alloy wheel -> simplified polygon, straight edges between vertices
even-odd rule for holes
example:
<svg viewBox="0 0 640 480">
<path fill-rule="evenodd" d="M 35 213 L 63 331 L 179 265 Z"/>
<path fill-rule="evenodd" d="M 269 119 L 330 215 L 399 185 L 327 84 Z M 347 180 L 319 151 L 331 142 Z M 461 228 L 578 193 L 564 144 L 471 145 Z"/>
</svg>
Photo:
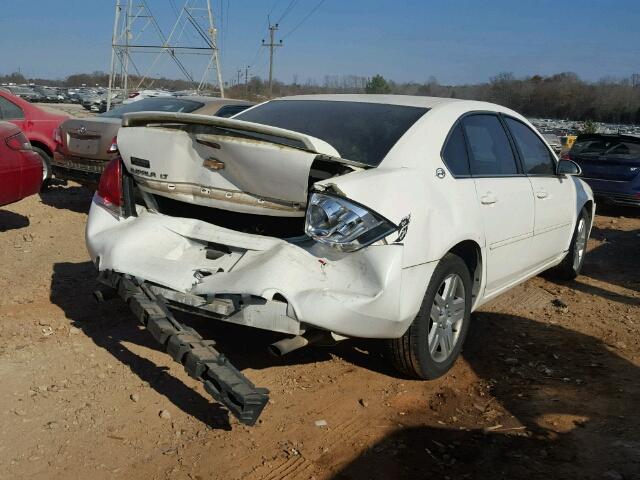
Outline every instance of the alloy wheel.
<svg viewBox="0 0 640 480">
<path fill-rule="evenodd" d="M 465 313 L 465 299 L 466 293 L 462 278 L 456 274 L 449 274 L 442 282 L 437 291 L 431 308 L 428 337 L 428 344 L 429 352 L 434 361 L 440 363 L 446 361 L 451 355 L 460 337 Z"/>
</svg>

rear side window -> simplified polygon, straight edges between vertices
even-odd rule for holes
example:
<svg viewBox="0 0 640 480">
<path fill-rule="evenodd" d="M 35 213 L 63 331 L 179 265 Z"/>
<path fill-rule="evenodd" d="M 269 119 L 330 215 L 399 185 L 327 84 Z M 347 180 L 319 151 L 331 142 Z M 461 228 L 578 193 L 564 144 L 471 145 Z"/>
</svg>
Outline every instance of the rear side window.
<svg viewBox="0 0 640 480">
<path fill-rule="evenodd" d="M 555 163 L 549 150 L 542 140 L 526 125 L 514 119 L 508 117 L 504 119 L 513 136 L 522 158 L 525 173 L 536 175 L 551 175 L 555 174 Z"/>
<path fill-rule="evenodd" d="M 220 108 L 214 115 L 218 117 L 228 118 L 247 109 L 251 105 L 227 105 Z"/>
<path fill-rule="evenodd" d="M 0 117 L 4 120 L 13 120 L 24 119 L 24 114 L 20 107 L 19 107 L 8 100 L 0 96 Z"/>
<path fill-rule="evenodd" d="M 470 174 L 469 167 L 469 160 L 464 136 L 461 123 L 458 123 L 454 128 L 449 136 L 443 149 L 442 156 L 443 160 L 452 174 L 456 176 L 467 176 Z"/>
<path fill-rule="evenodd" d="M 488 114 L 478 114 L 463 118 L 462 124 L 468 141 L 469 147 L 471 174 L 479 176 L 498 176 L 518 174 L 516 160 L 506 133 L 497 116 Z"/>
<path fill-rule="evenodd" d="M 600 138 L 590 138 L 577 140 L 571 151 L 572 154 L 583 156 L 601 157 L 598 159 L 605 161 L 609 158 L 616 159 L 640 159 L 640 138 L 636 141 L 628 138 L 612 137 L 602 137 Z"/>
</svg>

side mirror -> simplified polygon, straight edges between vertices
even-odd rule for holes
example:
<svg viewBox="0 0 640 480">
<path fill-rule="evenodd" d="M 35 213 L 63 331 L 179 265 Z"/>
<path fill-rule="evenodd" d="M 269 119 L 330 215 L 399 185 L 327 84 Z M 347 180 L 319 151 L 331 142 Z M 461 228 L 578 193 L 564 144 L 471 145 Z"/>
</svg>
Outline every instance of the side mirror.
<svg viewBox="0 0 640 480">
<path fill-rule="evenodd" d="M 571 160 L 560 160 L 557 166 L 557 172 L 556 170 L 557 175 L 569 175 L 578 176 L 582 174 L 581 168 L 578 164 Z"/>
</svg>

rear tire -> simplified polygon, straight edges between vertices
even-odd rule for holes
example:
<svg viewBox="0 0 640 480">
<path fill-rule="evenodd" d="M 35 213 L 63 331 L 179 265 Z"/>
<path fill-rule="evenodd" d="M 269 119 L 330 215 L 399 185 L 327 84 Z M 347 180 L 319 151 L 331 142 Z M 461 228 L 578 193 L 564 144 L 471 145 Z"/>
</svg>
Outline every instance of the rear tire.
<svg viewBox="0 0 640 480">
<path fill-rule="evenodd" d="M 470 273 L 462 258 L 448 252 L 438 264 L 432 276 L 419 311 L 409 328 L 401 338 L 388 340 L 388 348 L 391 361 L 400 372 L 408 376 L 428 380 L 438 378 L 450 370 L 460 353 L 469 327 L 472 297 L 472 283 Z"/>
<path fill-rule="evenodd" d="M 45 191 L 49 186 L 51 182 L 52 174 L 51 161 L 51 157 L 42 149 L 38 147 L 32 147 L 33 149 L 41 158 L 43 166 L 43 179 L 41 189 L 41 191 Z"/>
<path fill-rule="evenodd" d="M 579 214 L 570 245 L 568 253 L 560 264 L 548 272 L 554 277 L 563 280 L 573 280 L 580 274 L 586 254 L 586 249 L 590 224 L 590 216 L 584 207 Z"/>
</svg>

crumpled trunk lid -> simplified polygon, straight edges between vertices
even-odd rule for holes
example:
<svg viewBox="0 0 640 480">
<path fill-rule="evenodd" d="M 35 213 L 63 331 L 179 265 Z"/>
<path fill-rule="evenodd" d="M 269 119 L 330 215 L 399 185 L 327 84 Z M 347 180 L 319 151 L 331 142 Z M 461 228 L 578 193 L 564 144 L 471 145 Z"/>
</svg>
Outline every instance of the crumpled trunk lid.
<svg viewBox="0 0 640 480">
<path fill-rule="evenodd" d="M 321 140 L 298 133 L 246 122 L 187 114 L 156 114 L 144 116 L 139 114 L 126 116 L 118 136 L 118 146 L 126 167 L 141 189 L 149 193 L 189 203 L 245 213 L 279 216 L 303 216 L 308 194 L 309 177 L 312 164 L 319 155 L 338 157 L 335 149 Z"/>
</svg>

